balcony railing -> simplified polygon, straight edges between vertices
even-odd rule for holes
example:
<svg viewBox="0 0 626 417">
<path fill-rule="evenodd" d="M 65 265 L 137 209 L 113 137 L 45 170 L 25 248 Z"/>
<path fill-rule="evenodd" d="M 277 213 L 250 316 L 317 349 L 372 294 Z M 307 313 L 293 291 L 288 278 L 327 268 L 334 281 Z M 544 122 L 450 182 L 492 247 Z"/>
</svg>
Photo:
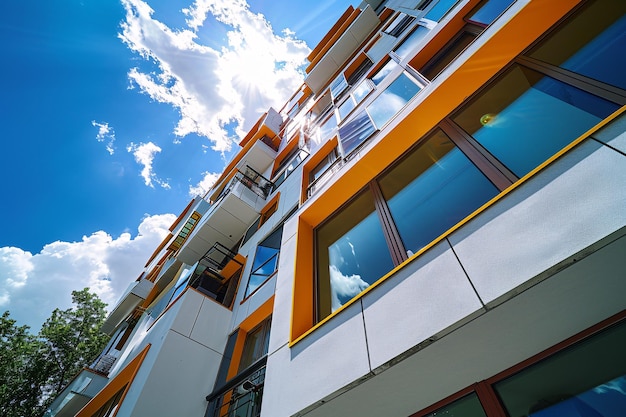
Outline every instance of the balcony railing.
<svg viewBox="0 0 626 417">
<path fill-rule="evenodd" d="M 265 356 L 258 361 L 243 372 L 206 397 L 209 402 L 206 417 L 258 417 L 260 414 L 265 375 L 267 357 Z"/>
<path fill-rule="evenodd" d="M 115 363 L 118 357 L 108 354 L 106 354 L 101 356 L 93 366 L 92 369 L 97 372 L 106 375 L 108 375 L 110 371 Z"/>
<path fill-rule="evenodd" d="M 238 171 L 227 186 L 222 191 L 216 200 L 217 202 L 223 198 L 234 189 L 237 184 L 242 184 L 256 194 L 264 199 L 268 196 L 272 189 L 273 183 L 264 177 L 259 173 L 247 165 L 245 173 L 241 171 Z"/>
<path fill-rule="evenodd" d="M 310 197 L 326 183 L 327 183 L 330 178 L 343 166 L 343 159 L 337 158 L 320 176 L 307 187 L 307 198 Z"/>
<path fill-rule="evenodd" d="M 225 306 L 230 307 L 234 298 L 240 275 L 239 271 L 229 277 L 223 277 L 222 272 L 227 265 L 232 262 L 236 264 L 240 267 L 244 266 L 235 258 L 237 254 L 218 242 L 216 242 L 199 261 L 189 280 L 189 286 L 197 290 Z"/>
</svg>

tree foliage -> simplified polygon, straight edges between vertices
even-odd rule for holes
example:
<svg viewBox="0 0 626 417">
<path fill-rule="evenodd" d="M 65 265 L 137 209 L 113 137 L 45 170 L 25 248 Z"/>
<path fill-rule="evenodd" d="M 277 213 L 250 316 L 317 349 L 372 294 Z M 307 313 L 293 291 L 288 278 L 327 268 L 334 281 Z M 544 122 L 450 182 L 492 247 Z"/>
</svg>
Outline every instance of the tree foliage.
<svg viewBox="0 0 626 417">
<path fill-rule="evenodd" d="M 40 417 L 54 399 L 72 379 L 102 351 L 108 340 L 108 336 L 102 334 L 99 330 L 106 316 L 105 304 L 86 288 L 80 291 L 72 291 L 73 308 L 65 310 L 55 309 L 43 325 L 37 336 L 30 334 L 28 326 L 18 326 L 7 310 L 0 319 L 0 415 L 8 417 Z"/>
</svg>

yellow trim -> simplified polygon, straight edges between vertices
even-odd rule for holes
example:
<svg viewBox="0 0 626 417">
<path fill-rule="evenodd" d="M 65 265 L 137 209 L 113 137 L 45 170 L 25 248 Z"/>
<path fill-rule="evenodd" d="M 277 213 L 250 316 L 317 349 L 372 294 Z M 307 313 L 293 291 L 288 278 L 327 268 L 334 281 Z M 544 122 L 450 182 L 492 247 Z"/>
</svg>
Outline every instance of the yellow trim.
<svg viewBox="0 0 626 417">
<path fill-rule="evenodd" d="M 396 267 L 380 278 L 345 304 L 302 334 L 289 342 L 289 347 L 291 347 L 357 301 L 363 296 L 378 286 L 388 278 L 393 275 L 454 232 L 469 222 L 517 188 L 541 171 L 569 152 L 593 134 L 624 113 L 626 113 L 626 105 L 622 107 L 590 129 L 554 155 L 524 176 L 505 190 L 484 204 L 476 210 L 435 239 L 423 248 Z M 298 299 L 298 304 L 302 304 L 302 298 L 297 298 L 294 290 L 292 313 L 295 309 L 296 299 Z M 291 335 L 293 336 L 293 316 L 292 319 L 292 328 Z M 308 299 L 313 299 L 309 295 Z"/>
<path fill-rule="evenodd" d="M 138 372 L 138 371 L 152 344 L 149 344 L 121 371 L 95 396 L 77 413 L 75 417 L 91 417 L 112 398 L 123 388 L 124 391 L 119 401 L 120 406 L 122 404 L 129 389 Z M 116 415 L 119 410 L 118 406 L 112 417 Z"/>
</svg>

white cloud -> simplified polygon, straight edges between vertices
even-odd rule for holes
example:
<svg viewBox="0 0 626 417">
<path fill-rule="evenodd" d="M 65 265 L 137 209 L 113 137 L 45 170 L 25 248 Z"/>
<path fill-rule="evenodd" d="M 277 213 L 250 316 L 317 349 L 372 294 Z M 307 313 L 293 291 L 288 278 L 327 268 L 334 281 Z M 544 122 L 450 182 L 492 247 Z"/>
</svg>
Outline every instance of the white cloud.
<svg viewBox="0 0 626 417">
<path fill-rule="evenodd" d="M 144 179 L 145 185 L 154 188 L 153 181 L 163 188 L 167 189 L 171 188 L 168 182 L 158 178 L 154 172 L 152 166 L 155 155 L 161 152 L 161 148 L 152 142 L 136 144 L 132 142 L 127 147 L 127 151 L 134 154 L 133 155 L 137 163 L 143 166 L 140 175 Z"/>
<path fill-rule="evenodd" d="M 370 285 L 363 280 L 360 275 L 356 275 L 354 274 L 349 276 L 345 275 L 334 265 L 330 265 L 329 270 L 331 289 L 331 300 L 332 310 L 334 311 L 339 308 L 342 304 L 339 299 L 339 297 L 350 299 L 357 295 L 368 287 Z"/>
<path fill-rule="evenodd" d="M 103 142 L 107 141 L 106 148 L 110 155 L 114 155 L 114 147 L 113 145 L 115 141 L 115 133 L 113 128 L 109 126 L 108 122 L 99 123 L 93 120 L 91 125 L 98 128 L 98 132 L 96 138 L 98 142 Z"/>
<path fill-rule="evenodd" d="M 208 192 L 215 183 L 221 174 L 217 173 L 203 172 L 204 178 L 195 186 L 189 186 L 189 196 L 193 198 L 198 195 L 203 196 Z"/>
<path fill-rule="evenodd" d="M 181 137 L 193 132 L 211 140 L 214 151 L 229 151 L 234 139 L 228 135 L 231 128 L 240 136 L 271 106 L 280 107 L 301 84 L 303 76 L 301 68 L 309 51 L 305 43 L 292 37 L 294 32 L 285 31 L 280 35 L 275 34 L 271 25 L 263 15 L 252 13 L 244 0 L 197 0 L 183 11 L 187 16 L 187 29 L 175 31 L 153 18 L 153 11 L 147 3 L 141 0 L 121 0 L 127 14 L 119 37 L 133 51 L 158 65 L 159 73 L 147 73 L 137 68 L 131 69 L 128 74 L 132 87 L 136 86 L 154 100 L 172 105 L 180 112 L 180 119 L 173 133 Z M 198 36 L 209 15 L 228 28 L 224 47 L 219 50 L 199 43 Z"/>
<path fill-rule="evenodd" d="M 133 238 L 129 233 L 124 233 L 116 239 L 101 230 L 85 237 L 80 242 L 56 242 L 46 245 L 39 254 L 33 254 L 14 247 L 0 247 L 0 306 L 2 311 L 9 310 L 12 316 L 20 325 L 27 324 L 36 332 L 55 307 L 65 309 L 71 307 L 71 291 L 88 287 L 112 308 L 117 300 L 130 283 L 138 277 L 151 254 L 169 232 L 169 227 L 177 217 L 172 214 L 145 216 L 139 226 L 137 236 Z"/>
</svg>

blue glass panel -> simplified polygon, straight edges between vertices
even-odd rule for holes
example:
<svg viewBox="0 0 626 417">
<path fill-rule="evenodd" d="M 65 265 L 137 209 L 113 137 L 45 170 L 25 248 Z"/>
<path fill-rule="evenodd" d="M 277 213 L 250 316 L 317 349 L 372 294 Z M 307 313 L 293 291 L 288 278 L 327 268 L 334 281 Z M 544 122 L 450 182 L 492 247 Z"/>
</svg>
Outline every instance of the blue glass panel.
<svg viewBox="0 0 626 417">
<path fill-rule="evenodd" d="M 365 289 L 393 267 L 377 213 L 372 212 L 338 240 L 332 243 L 328 248 L 332 311 L 334 311 Z"/>
<path fill-rule="evenodd" d="M 398 56 L 402 59 L 406 58 L 410 54 L 426 35 L 429 31 L 429 29 L 423 26 L 417 26 L 402 42 L 394 51 Z"/>
<path fill-rule="evenodd" d="M 265 282 L 277 269 L 279 255 L 282 236 L 282 225 L 261 242 L 257 247 L 251 272 L 245 292 L 245 296 L 249 295 Z"/>
<path fill-rule="evenodd" d="M 394 267 L 378 215 L 374 208 L 373 195 L 369 192 L 363 192 L 316 231 L 318 293 L 318 314 L 320 319 L 334 311 L 356 296 Z"/>
<path fill-rule="evenodd" d="M 387 87 L 367 108 L 375 124 L 378 128 L 382 128 L 393 116 L 405 106 L 407 102 L 419 92 L 420 87 L 408 77 L 404 74 L 400 74 L 400 76 Z"/>
<path fill-rule="evenodd" d="M 356 114 L 354 118 L 343 125 L 339 130 L 339 137 L 344 151 L 344 155 L 348 154 L 371 136 L 376 130 L 367 113 L 368 112 L 362 111 L 360 113 Z"/>
<path fill-rule="evenodd" d="M 626 89 L 626 42 L 626 2 L 605 0 L 592 3 L 579 15 L 567 22 L 531 52 L 529 56 L 620 88 Z"/>
<path fill-rule="evenodd" d="M 481 7 L 473 14 L 467 19 L 480 24 L 489 25 L 512 4 L 516 0 L 490 0 Z"/>
<path fill-rule="evenodd" d="M 356 106 L 355 101 L 351 98 L 353 97 L 348 97 L 338 108 L 339 115 L 341 120 L 343 120 L 355 107 Z"/>
<path fill-rule="evenodd" d="M 376 85 L 380 84 L 387 75 L 391 73 L 394 69 L 398 67 L 398 65 L 395 61 L 391 60 L 390 60 L 382 67 L 371 77 L 371 81 Z"/>
<path fill-rule="evenodd" d="M 380 186 L 406 249 L 415 253 L 474 211 L 498 193 L 497 189 L 442 132 L 438 131 L 379 181 Z"/>
<path fill-rule="evenodd" d="M 539 165 L 618 108 L 615 104 L 576 88 L 522 67 L 515 66 L 501 77 L 493 86 L 471 102 L 453 119 L 520 178 Z"/>
<path fill-rule="evenodd" d="M 439 0 L 430 10 L 425 16 L 426 19 L 432 20 L 437 22 L 441 20 L 450 9 L 456 4 L 458 0 Z"/>
</svg>

